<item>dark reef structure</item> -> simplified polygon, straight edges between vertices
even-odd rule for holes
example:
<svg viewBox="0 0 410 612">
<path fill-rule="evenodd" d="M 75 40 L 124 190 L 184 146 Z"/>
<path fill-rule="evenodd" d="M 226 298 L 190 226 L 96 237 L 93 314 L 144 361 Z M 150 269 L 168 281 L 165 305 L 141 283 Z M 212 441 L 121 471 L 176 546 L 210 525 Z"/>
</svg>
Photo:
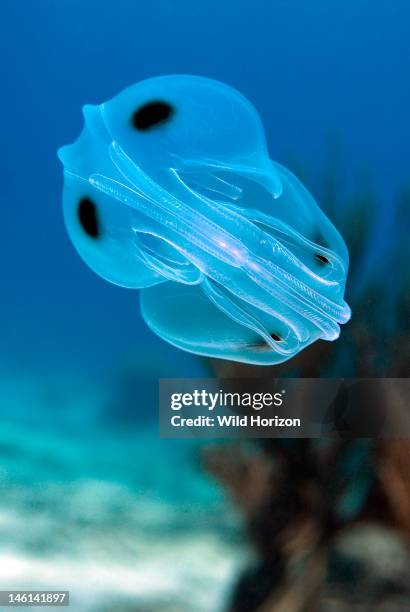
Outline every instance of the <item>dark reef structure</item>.
<svg viewBox="0 0 410 612">
<path fill-rule="evenodd" d="M 341 431 L 331 439 L 266 440 L 237 442 L 206 449 L 203 460 L 207 469 L 220 481 L 244 516 L 249 538 L 257 554 L 257 562 L 239 577 L 228 612 L 272 612 L 370 610 L 408 610 L 410 605 L 410 566 L 407 548 L 410 543 L 410 439 L 377 438 L 352 438 Z M 410 243 L 408 239 L 410 224 L 410 186 L 406 187 L 390 206 L 380 204 L 369 189 L 343 201 L 339 165 L 335 162 L 327 169 L 321 201 L 327 214 L 339 229 L 347 242 L 351 258 L 347 298 L 352 307 L 353 317 L 336 343 L 317 342 L 290 361 L 276 366 L 260 368 L 229 362 L 212 362 L 213 373 L 222 378 L 239 378 L 264 377 L 334 377 L 391 378 L 410 377 Z M 391 573 L 387 571 L 391 559 L 382 546 L 387 577 L 381 574 L 375 579 L 370 569 L 378 550 L 371 535 L 361 545 L 362 558 L 343 545 L 354 531 L 353 545 L 369 527 L 381 530 L 383 543 L 399 540 L 400 554 L 393 546 L 391 556 L 396 559 L 402 555 L 403 563 Z M 403 403 L 389 387 L 382 399 L 389 419 L 400 419 Z M 357 401 L 366 402 L 373 413 L 377 406 L 377 397 L 359 396 Z M 349 404 L 349 393 L 342 390 L 337 399 L 338 409 Z"/>
</svg>

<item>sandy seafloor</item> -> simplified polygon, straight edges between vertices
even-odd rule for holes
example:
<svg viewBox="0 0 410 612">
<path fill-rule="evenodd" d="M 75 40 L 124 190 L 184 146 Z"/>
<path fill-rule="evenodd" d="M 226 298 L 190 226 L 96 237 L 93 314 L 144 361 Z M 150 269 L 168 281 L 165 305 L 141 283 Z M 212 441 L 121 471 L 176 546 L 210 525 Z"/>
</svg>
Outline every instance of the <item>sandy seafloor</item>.
<svg viewBox="0 0 410 612">
<path fill-rule="evenodd" d="M 71 608 L 77 612 L 99 610 L 158 612 L 216 611 L 223 608 L 234 579 L 246 556 L 242 548 L 238 518 L 215 484 L 200 468 L 197 442 L 159 439 L 156 420 L 142 420 L 142 424 L 110 420 L 108 384 L 55 376 L 44 380 L 37 376 L 13 376 L 10 372 L 0 380 L 1 415 L 0 428 L 0 589 L 62 589 L 71 591 Z"/>
</svg>

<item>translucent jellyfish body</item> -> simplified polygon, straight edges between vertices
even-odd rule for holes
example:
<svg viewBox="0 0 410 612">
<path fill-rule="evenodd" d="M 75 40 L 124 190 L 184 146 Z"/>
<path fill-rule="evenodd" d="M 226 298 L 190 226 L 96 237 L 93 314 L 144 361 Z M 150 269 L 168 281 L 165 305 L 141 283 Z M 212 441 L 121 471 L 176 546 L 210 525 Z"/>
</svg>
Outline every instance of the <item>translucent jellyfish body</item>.
<svg viewBox="0 0 410 612">
<path fill-rule="evenodd" d="M 295 175 L 269 158 L 262 124 L 254 107 L 240 93 L 222 83 L 200 77 L 182 75 L 153 78 L 130 87 L 105 104 L 84 107 L 85 126 L 77 142 L 58 151 L 64 166 L 64 214 L 68 232 L 78 252 L 95 272 L 115 284 L 141 290 L 141 312 L 148 326 L 165 340 L 182 349 L 203 355 L 256 364 L 273 364 L 288 360 L 317 339 L 334 340 L 339 337 L 340 325 L 350 318 L 350 309 L 343 299 L 348 266 L 348 253 L 342 238 Z"/>
</svg>

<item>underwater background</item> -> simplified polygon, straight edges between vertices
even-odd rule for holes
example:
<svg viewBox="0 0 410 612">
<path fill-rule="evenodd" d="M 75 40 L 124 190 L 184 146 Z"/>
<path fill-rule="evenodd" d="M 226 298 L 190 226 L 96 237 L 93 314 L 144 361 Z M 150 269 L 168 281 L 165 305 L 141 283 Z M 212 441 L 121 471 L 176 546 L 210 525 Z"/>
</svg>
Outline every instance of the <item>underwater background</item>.
<svg viewBox="0 0 410 612">
<path fill-rule="evenodd" d="M 403 0 L 348 0 L 338 3 L 325 0 L 237 0 L 192 2 L 177 0 L 97 2 L 93 0 L 4 0 L 0 8 L 3 31 L 0 39 L 2 84 L 0 174 L 2 276 L 0 316 L 0 589 L 71 589 L 72 610 L 120 610 L 196 612 L 225 610 L 238 576 L 254 554 L 245 537 L 242 513 L 204 466 L 203 454 L 196 441 L 162 440 L 158 437 L 157 386 L 159 377 L 200 377 L 215 372 L 232 374 L 232 366 L 211 363 L 171 347 L 152 334 L 142 320 L 135 291 L 122 290 L 101 280 L 78 258 L 66 234 L 61 210 L 62 170 L 56 148 L 75 140 L 83 124 L 81 105 L 106 101 L 127 86 L 150 76 L 177 73 L 196 74 L 218 79 L 240 90 L 257 107 L 264 124 L 271 157 L 295 171 L 347 240 L 353 258 L 346 296 L 353 309 L 353 321 L 324 355 L 306 351 L 316 375 L 408 376 L 409 355 L 410 83 L 409 4 Z M 310 374 L 309 368 L 290 362 L 286 375 Z"/>
</svg>

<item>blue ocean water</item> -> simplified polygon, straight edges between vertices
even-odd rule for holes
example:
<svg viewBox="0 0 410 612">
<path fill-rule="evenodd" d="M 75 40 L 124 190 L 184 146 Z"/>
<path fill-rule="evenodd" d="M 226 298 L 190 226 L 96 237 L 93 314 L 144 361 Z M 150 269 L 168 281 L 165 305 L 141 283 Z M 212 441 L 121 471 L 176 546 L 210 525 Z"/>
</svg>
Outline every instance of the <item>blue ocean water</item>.
<svg viewBox="0 0 410 612">
<path fill-rule="evenodd" d="M 389 207 L 398 188 L 408 176 L 410 129 L 408 117 L 409 87 L 406 77 L 410 64 L 407 28 L 410 10 L 406 2 L 382 0 L 349 0 L 337 6 L 324 0 L 257 2 L 207 0 L 202 3 L 162 0 L 154 4 L 121 0 L 115 3 L 42 0 L 38 2 L 2 2 L 2 21 L 6 26 L 1 41 L 3 95 L 1 101 L 2 130 L 1 197 L 3 204 L 3 232 L 1 244 L 4 265 L 1 310 L 3 323 L 2 348 L 8 358 L 27 363 L 62 360 L 76 364 L 82 355 L 85 367 L 91 368 L 129 351 L 151 349 L 180 362 L 187 374 L 186 356 L 168 349 L 145 329 L 140 320 L 133 293 L 112 288 L 93 275 L 74 254 L 66 236 L 61 214 L 61 168 L 56 156 L 56 148 L 74 139 L 82 126 L 81 105 L 106 100 L 131 83 L 153 75 L 182 72 L 210 76 L 232 84 L 252 100 L 263 118 L 272 156 L 280 161 L 292 153 L 312 168 L 310 189 L 315 193 L 315 174 L 325 162 L 325 141 L 330 130 L 337 130 L 342 140 L 347 179 L 354 180 L 354 174 L 365 169 L 383 193 L 385 207 Z"/>
<path fill-rule="evenodd" d="M 230 543 L 239 526 L 215 485 L 199 470 L 198 449 L 157 440 L 155 387 L 160 376 L 185 377 L 205 374 L 206 366 L 195 357 L 168 346 L 147 329 L 140 317 L 135 293 L 106 284 L 86 267 L 74 251 L 65 232 L 61 209 L 62 169 L 55 153 L 58 147 L 74 140 L 82 127 L 81 105 L 107 100 L 128 85 L 150 76 L 171 73 L 191 73 L 219 79 L 241 90 L 261 113 L 273 159 L 304 168 L 306 184 L 319 200 L 321 171 L 334 161 L 330 144 L 339 140 L 344 190 L 350 190 L 364 177 L 378 194 L 384 231 L 377 234 L 384 241 L 398 191 L 409 179 L 410 47 L 408 37 L 410 5 L 403 0 L 346 0 L 342 3 L 296 0 L 206 0 L 194 3 L 183 0 L 134 1 L 6 0 L 0 6 L 2 95 L 0 99 L 2 145 L 0 153 L 2 224 L 0 247 L 2 263 L 0 369 L 0 527 L 2 535 L 0 588 L 21 586 L 28 571 L 41 588 L 49 580 L 61 587 L 67 574 L 73 589 L 84 592 L 84 574 L 94 586 L 94 593 L 102 593 L 109 575 L 116 576 L 111 590 L 147 604 L 155 589 L 171 599 L 190 574 L 193 586 L 176 610 L 212 610 L 195 598 L 205 566 L 209 569 L 203 583 L 212 584 L 222 599 L 239 554 L 233 543 L 223 544 L 216 523 L 208 517 L 221 514 Z M 181 512 L 186 514 L 187 534 L 180 533 Z M 143 576 L 149 589 L 138 588 Z M 142 544 L 136 554 L 132 541 Z M 174 552 L 182 561 L 176 569 Z"/>
</svg>

